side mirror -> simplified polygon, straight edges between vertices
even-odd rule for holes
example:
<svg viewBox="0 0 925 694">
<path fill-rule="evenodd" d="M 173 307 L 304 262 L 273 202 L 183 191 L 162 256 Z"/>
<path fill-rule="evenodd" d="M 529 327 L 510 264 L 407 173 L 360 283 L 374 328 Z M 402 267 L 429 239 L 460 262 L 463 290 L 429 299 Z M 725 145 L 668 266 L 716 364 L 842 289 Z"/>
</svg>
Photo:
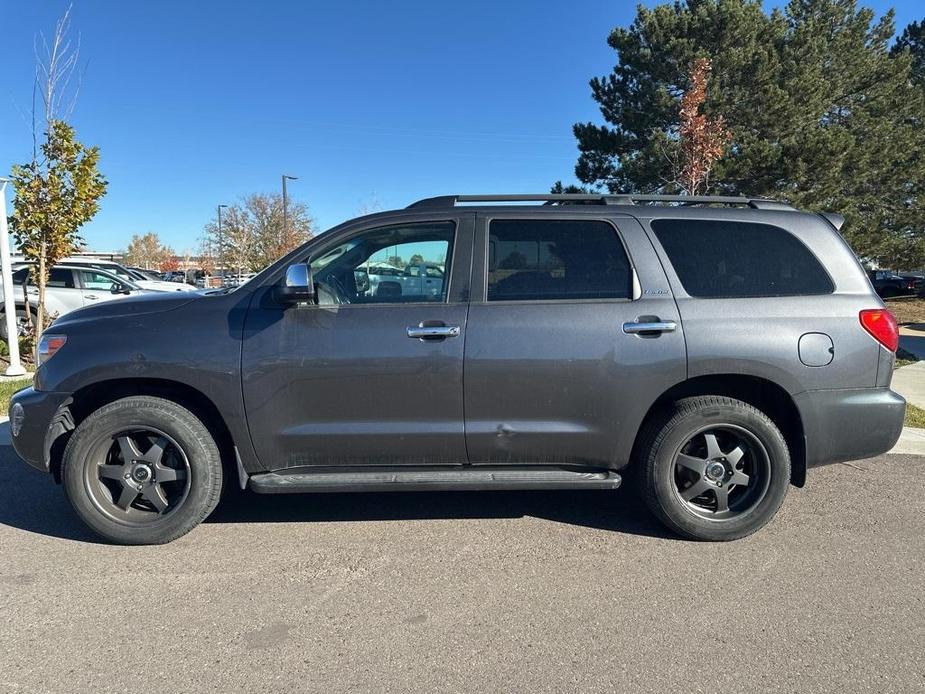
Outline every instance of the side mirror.
<svg viewBox="0 0 925 694">
<path fill-rule="evenodd" d="M 116 284 L 118 283 L 113 283 L 110 290 L 114 294 L 122 294 L 129 295 L 131 292 L 131 288 L 126 285 Z"/>
<path fill-rule="evenodd" d="M 284 303 L 291 304 L 302 302 L 313 301 L 315 297 L 314 283 L 310 266 L 306 263 L 290 265 L 287 269 L 283 285 L 278 287 L 276 293 L 278 299 Z"/>
</svg>

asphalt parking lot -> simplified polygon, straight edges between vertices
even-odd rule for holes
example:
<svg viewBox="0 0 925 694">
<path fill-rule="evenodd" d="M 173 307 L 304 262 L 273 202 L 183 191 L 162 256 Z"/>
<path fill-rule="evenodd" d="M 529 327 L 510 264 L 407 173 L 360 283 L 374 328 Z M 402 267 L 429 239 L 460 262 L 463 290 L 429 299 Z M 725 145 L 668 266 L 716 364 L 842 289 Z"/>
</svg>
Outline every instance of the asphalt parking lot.
<svg viewBox="0 0 925 694">
<path fill-rule="evenodd" d="M 814 471 L 805 490 L 793 490 L 777 519 L 758 535 L 729 545 L 684 542 L 667 534 L 629 492 L 393 494 L 257 497 L 221 506 L 212 519 L 184 539 L 163 547 L 127 548 L 100 544 L 80 526 L 51 480 L 20 463 L 7 445 L 0 452 L 0 690 L 5 692 L 194 691 L 712 692 L 716 691 L 901 692 L 925 691 L 925 495 L 925 457 L 889 456 Z"/>
</svg>

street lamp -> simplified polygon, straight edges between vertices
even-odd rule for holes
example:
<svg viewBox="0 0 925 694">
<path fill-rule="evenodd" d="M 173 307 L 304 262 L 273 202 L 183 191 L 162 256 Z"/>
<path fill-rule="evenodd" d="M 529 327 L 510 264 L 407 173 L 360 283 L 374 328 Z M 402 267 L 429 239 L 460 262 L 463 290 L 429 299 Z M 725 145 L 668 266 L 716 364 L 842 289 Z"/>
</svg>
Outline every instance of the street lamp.
<svg viewBox="0 0 925 694">
<path fill-rule="evenodd" d="M 282 192 L 283 214 L 283 224 L 282 237 L 280 241 L 281 248 L 288 235 L 288 209 L 287 186 L 287 180 L 298 180 L 298 177 L 284 174 L 281 176 L 282 180 Z"/>
<path fill-rule="evenodd" d="M 218 263 L 222 270 L 222 279 L 223 285 L 225 279 L 224 274 L 225 266 L 224 268 L 223 255 L 224 251 L 222 231 L 222 220 L 221 209 L 229 207 L 224 204 L 220 204 L 217 206 L 218 234 Z"/>
</svg>

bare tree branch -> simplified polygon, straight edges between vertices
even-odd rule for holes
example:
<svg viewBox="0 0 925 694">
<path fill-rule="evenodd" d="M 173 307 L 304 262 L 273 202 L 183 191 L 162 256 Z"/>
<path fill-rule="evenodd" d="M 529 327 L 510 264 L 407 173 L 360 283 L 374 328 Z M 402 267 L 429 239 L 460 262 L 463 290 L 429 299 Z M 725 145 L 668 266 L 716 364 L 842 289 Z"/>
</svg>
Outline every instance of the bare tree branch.
<svg viewBox="0 0 925 694">
<path fill-rule="evenodd" d="M 73 111 L 82 80 L 82 74 L 78 72 L 78 86 L 73 95 L 69 96 L 69 87 L 79 64 L 80 46 L 80 35 L 75 45 L 69 37 L 70 25 L 70 17 L 73 5 L 69 5 L 64 14 L 57 22 L 50 43 L 45 34 L 40 32 L 35 38 L 33 47 L 36 61 L 35 83 L 40 92 L 44 108 L 45 127 L 55 119 L 67 119 Z M 37 125 L 33 116 L 33 132 Z"/>
</svg>

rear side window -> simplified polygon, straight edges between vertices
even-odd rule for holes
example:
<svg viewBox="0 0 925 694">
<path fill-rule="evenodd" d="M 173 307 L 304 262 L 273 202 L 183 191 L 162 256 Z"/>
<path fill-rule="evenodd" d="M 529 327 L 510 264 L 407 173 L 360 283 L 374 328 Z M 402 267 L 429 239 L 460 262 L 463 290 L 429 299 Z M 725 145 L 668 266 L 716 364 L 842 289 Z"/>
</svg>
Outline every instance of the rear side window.
<svg viewBox="0 0 925 694">
<path fill-rule="evenodd" d="M 47 287 L 64 288 L 75 288 L 73 274 L 72 270 L 63 268 L 52 268 L 49 273 L 49 277 Z"/>
<path fill-rule="evenodd" d="M 798 296 L 829 294 L 835 289 L 832 281 L 818 260 L 800 240 L 782 228 L 765 224 L 727 221 L 664 219 L 652 221 L 651 226 L 667 254 L 686 292 L 692 296 L 710 298 Z"/>
<path fill-rule="evenodd" d="M 547 300 L 566 300 L 627 298 L 631 297 L 631 276 L 629 260 L 613 226 L 603 221 L 531 220 L 493 220 L 489 227 L 488 288 L 488 301 Z"/>
</svg>

